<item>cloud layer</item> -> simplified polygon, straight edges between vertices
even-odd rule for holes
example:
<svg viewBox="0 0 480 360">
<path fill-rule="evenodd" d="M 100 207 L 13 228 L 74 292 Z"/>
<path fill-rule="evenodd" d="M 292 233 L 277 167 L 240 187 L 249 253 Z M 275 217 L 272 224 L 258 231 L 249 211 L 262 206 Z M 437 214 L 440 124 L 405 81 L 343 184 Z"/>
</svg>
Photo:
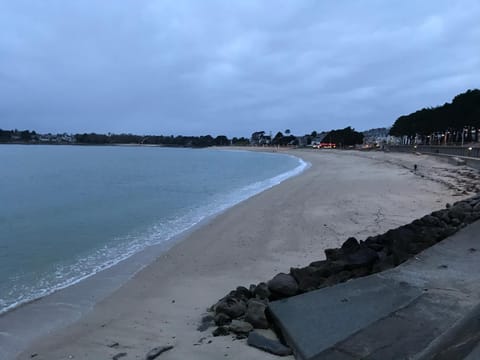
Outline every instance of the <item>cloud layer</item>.
<svg viewBox="0 0 480 360">
<path fill-rule="evenodd" d="M 128 132 L 137 133 L 246 136 L 255 130 L 276 131 L 288 128 L 297 134 L 343 127 L 350 125 L 360 130 L 391 125 L 397 117 L 422 107 L 442 104 L 466 89 L 480 87 L 480 4 L 477 0 L 452 1 L 301 1 L 297 0 L 245 1 L 184 1 L 178 0 L 148 1 L 118 0 L 50 1 L 0 0 L 0 128 L 27 128 L 45 132 Z"/>
</svg>

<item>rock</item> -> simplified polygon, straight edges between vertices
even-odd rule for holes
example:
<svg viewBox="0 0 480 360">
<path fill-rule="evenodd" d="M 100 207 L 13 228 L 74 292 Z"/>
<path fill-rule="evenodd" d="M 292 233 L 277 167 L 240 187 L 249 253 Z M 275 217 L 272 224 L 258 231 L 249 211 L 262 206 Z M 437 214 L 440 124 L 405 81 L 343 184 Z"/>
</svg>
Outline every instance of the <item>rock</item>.
<svg viewBox="0 0 480 360">
<path fill-rule="evenodd" d="M 386 257 L 375 263 L 372 268 L 372 273 L 376 273 L 384 271 L 392 268 L 395 267 L 395 261 L 393 255 L 390 255 Z"/>
<path fill-rule="evenodd" d="M 223 313 L 227 315 L 231 318 L 236 318 L 241 316 L 245 313 L 246 309 L 246 305 L 244 301 L 238 299 L 230 295 L 220 300 L 215 306 L 215 311 L 218 315 L 218 313 Z"/>
<path fill-rule="evenodd" d="M 322 260 L 320 261 L 315 261 L 309 264 L 309 266 L 314 267 L 321 267 L 328 266 L 329 262 L 328 260 Z"/>
<path fill-rule="evenodd" d="M 480 212 L 480 202 L 478 202 L 473 206 L 472 211 L 479 212 Z"/>
<path fill-rule="evenodd" d="M 319 268 L 323 272 L 323 276 L 327 277 L 331 275 L 332 274 L 340 272 L 345 269 L 346 263 L 344 260 L 338 260 L 334 261 L 328 260 L 324 260 L 320 261 L 317 261 L 310 263 L 309 267 Z"/>
<path fill-rule="evenodd" d="M 302 268 L 291 268 L 290 273 L 294 278 L 298 284 L 298 291 L 302 293 L 317 289 L 325 282 L 326 278 L 332 274 L 328 267 L 329 263 L 325 263 L 323 267 L 317 267 L 309 266 Z"/>
<path fill-rule="evenodd" d="M 358 240 L 353 237 L 349 237 L 342 245 L 341 248 L 344 254 L 347 254 L 355 252 L 360 249 L 360 245 L 358 241 Z"/>
<path fill-rule="evenodd" d="M 452 218 L 451 223 L 452 226 L 456 227 L 460 225 L 462 223 L 460 219 L 459 221 L 459 219 L 455 217 L 456 218 Z"/>
<path fill-rule="evenodd" d="M 365 276 L 370 275 L 371 271 L 368 267 L 362 267 L 352 270 L 352 276 L 356 278 L 360 277 L 364 277 Z"/>
<path fill-rule="evenodd" d="M 247 313 L 246 311 L 245 321 L 251 324 L 255 328 L 267 329 L 269 326 L 269 324 L 265 314 L 266 306 L 261 300 L 254 299 L 250 299 L 247 305 Z"/>
<path fill-rule="evenodd" d="M 336 274 L 341 272 L 345 270 L 347 266 L 347 262 L 343 260 L 336 260 L 338 261 L 334 261 L 328 262 L 328 268 L 331 274 Z"/>
<path fill-rule="evenodd" d="M 236 334 L 247 334 L 253 330 L 253 326 L 249 323 L 245 321 L 237 320 L 232 320 L 231 325 L 230 323 L 229 330 L 232 332 Z"/>
<path fill-rule="evenodd" d="M 122 352 L 120 353 L 115 354 L 117 355 L 112 356 L 112 360 L 117 360 L 128 355 L 127 354 L 126 352 Z"/>
<path fill-rule="evenodd" d="M 471 213 L 465 216 L 467 217 L 464 218 L 464 222 L 468 224 L 472 223 L 477 220 L 480 219 L 480 212 L 475 211 Z"/>
<path fill-rule="evenodd" d="M 262 299 L 267 299 L 269 298 L 271 294 L 267 284 L 264 282 L 262 282 L 258 284 L 255 289 L 254 292 L 255 297 Z"/>
<path fill-rule="evenodd" d="M 430 215 L 426 215 L 420 219 L 423 223 L 424 225 L 428 226 L 437 227 L 441 227 L 442 225 L 442 224 L 438 218 L 434 216 Z M 451 213 L 451 210 L 450 211 Z"/>
<path fill-rule="evenodd" d="M 379 252 L 383 250 L 384 249 L 384 245 L 376 243 L 368 243 L 370 244 L 365 245 L 369 248 L 377 252 Z"/>
<path fill-rule="evenodd" d="M 414 255 L 419 253 L 433 244 L 431 244 L 424 242 L 413 242 L 408 245 L 408 254 L 410 254 Z"/>
<path fill-rule="evenodd" d="M 229 331 L 227 327 L 223 326 L 218 326 L 212 333 L 212 335 L 215 337 L 220 336 L 224 336 L 229 335 Z"/>
<path fill-rule="evenodd" d="M 341 259 L 342 255 L 343 257 L 343 252 L 341 249 L 335 248 L 331 248 L 333 249 L 325 249 L 324 252 L 327 260 L 333 261 Z"/>
<path fill-rule="evenodd" d="M 377 252 L 365 246 L 359 249 L 353 253 L 346 255 L 347 268 L 349 270 L 361 267 L 365 267 L 370 265 L 374 263 L 378 258 Z"/>
<path fill-rule="evenodd" d="M 248 345 L 264 351 L 278 356 L 287 356 L 292 354 L 292 350 L 279 342 L 275 340 L 266 337 L 254 331 L 249 334 L 247 341 Z"/>
<path fill-rule="evenodd" d="M 163 353 L 172 349 L 174 347 L 170 345 L 168 346 L 162 346 L 156 347 L 150 350 L 146 355 L 145 360 L 152 360 L 156 358 Z"/>
<path fill-rule="evenodd" d="M 227 325 L 231 322 L 231 318 L 227 315 L 223 313 L 219 313 L 215 315 L 214 319 L 215 325 L 220 326 Z"/>
<path fill-rule="evenodd" d="M 457 219 L 461 221 L 464 219 L 467 214 L 471 213 L 473 209 L 472 208 L 468 203 L 464 202 L 459 202 L 451 208 L 449 210 L 449 217 L 452 219 Z"/>
<path fill-rule="evenodd" d="M 200 325 L 197 328 L 198 331 L 202 332 L 206 330 L 211 326 L 212 326 L 214 321 L 214 317 L 211 315 L 206 315 L 202 317 Z"/>
<path fill-rule="evenodd" d="M 387 232 L 388 235 L 387 244 L 396 243 L 397 245 L 402 244 L 405 248 L 410 242 L 415 241 L 420 238 L 419 233 L 419 229 L 425 228 L 423 222 L 421 227 L 411 224 L 407 225 L 391 230 Z M 434 224 L 428 226 L 442 226 L 444 223 L 437 218 L 432 216 L 429 216 L 426 221 L 429 221 Z"/>
<path fill-rule="evenodd" d="M 246 287 L 240 286 L 238 287 L 237 287 L 235 291 L 236 297 L 240 299 L 245 301 L 245 302 L 252 297 L 252 295 L 250 291 Z"/>
<path fill-rule="evenodd" d="M 327 279 L 323 285 L 326 286 L 331 286 L 340 283 L 344 282 L 352 278 L 352 272 L 345 270 L 339 273 L 335 274 L 334 274 Z"/>
<path fill-rule="evenodd" d="M 433 212 L 432 211 L 431 215 L 437 218 L 443 222 L 447 224 L 449 223 L 451 219 L 450 218 L 448 215 L 449 211 L 447 210 L 441 210 Z"/>
<path fill-rule="evenodd" d="M 280 297 L 287 297 L 295 295 L 298 291 L 298 285 L 295 280 L 291 275 L 283 273 L 279 273 L 272 279 L 268 283 L 268 287 L 271 292 Z"/>
</svg>

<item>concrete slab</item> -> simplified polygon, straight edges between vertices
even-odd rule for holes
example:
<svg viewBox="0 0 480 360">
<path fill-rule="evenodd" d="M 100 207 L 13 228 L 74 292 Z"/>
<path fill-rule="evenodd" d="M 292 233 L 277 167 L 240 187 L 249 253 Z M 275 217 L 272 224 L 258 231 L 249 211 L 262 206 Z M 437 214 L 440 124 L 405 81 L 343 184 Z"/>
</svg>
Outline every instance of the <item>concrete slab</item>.
<svg viewBox="0 0 480 360">
<path fill-rule="evenodd" d="M 406 283 L 374 276 L 370 276 L 353 281 L 271 303 L 269 307 L 272 316 L 287 342 L 294 350 L 297 358 L 303 360 L 313 359 L 320 353 L 378 320 L 404 307 L 422 295 L 422 290 L 411 286 Z"/>
<path fill-rule="evenodd" d="M 476 360 L 480 359 L 480 344 L 474 348 L 472 352 L 465 357 L 464 360 Z"/>
<path fill-rule="evenodd" d="M 287 342 L 293 349 L 297 358 L 301 360 L 337 359 L 346 360 L 363 358 L 368 359 L 443 359 L 441 353 L 452 344 L 462 343 L 463 339 L 477 339 L 478 330 L 473 336 L 475 326 L 479 329 L 480 321 L 472 318 L 476 305 L 480 303 L 480 235 L 480 220 L 420 254 L 398 267 L 383 273 L 349 281 L 343 284 L 271 303 L 269 307 L 273 319 Z M 468 351 L 457 351 L 455 356 L 462 360 L 469 352 L 472 360 L 480 351 L 480 347 L 470 341 Z M 472 324 L 471 331 L 462 325 L 462 339 L 455 336 L 461 332 L 452 330 L 465 317 L 464 323 Z"/>
<path fill-rule="evenodd" d="M 373 360 L 396 359 L 408 359 L 420 352 L 436 338 L 448 329 L 450 324 L 455 321 L 459 305 L 456 297 L 449 294 L 444 294 L 444 300 L 440 305 L 437 301 L 437 295 L 424 292 L 420 297 L 403 308 L 381 319 L 341 342 L 334 345 L 335 350 L 353 355 L 355 359 L 366 358 Z M 451 311 L 445 311 L 445 305 L 448 301 Z M 323 354 L 317 358 L 324 359 Z"/>
</svg>

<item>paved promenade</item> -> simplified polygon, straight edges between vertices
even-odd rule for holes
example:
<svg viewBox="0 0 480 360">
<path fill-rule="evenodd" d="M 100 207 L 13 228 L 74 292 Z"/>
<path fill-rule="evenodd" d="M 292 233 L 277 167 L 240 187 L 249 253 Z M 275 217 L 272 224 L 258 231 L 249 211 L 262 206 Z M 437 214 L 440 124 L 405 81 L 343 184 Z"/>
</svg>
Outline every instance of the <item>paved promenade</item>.
<svg viewBox="0 0 480 360">
<path fill-rule="evenodd" d="M 305 360 L 402 359 L 478 359 L 480 332 L 480 220 L 421 253 L 398 267 L 385 272 L 271 303 L 270 310 L 287 343 L 293 348 L 297 359 Z"/>
</svg>

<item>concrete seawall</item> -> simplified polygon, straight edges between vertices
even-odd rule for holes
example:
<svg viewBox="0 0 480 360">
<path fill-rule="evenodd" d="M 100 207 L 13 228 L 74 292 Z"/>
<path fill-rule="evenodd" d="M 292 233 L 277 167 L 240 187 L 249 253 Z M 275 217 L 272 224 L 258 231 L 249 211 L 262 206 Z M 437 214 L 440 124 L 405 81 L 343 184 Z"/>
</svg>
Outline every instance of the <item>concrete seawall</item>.
<svg viewBox="0 0 480 360">
<path fill-rule="evenodd" d="M 463 160 L 467 166 L 480 170 L 480 148 L 473 148 L 470 150 L 466 147 L 451 147 L 439 146 L 417 145 L 400 145 L 396 146 L 389 146 L 385 149 L 392 152 L 415 153 L 421 153 L 436 156 L 454 164 L 458 163 L 458 159 Z"/>
<path fill-rule="evenodd" d="M 278 327 L 298 358 L 304 360 L 336 359 L 351 360 L 363 358 L 374 359 L 445 359 L 439 355 L 448 349 L 450 359 L 467 359 L 477 349 L 478 337 L 473 337 L 480 332 L 480 322 L 471 316 L 477 316 L 480 302 L 480 242 L 478 235 L 480 228 L 479 220 L 396 268 L 377 274 L 272 303 L 270 307 Z M 455 345 L 465 343 L 464 338 L 473 340 L 463 347 Z"/>
</svg>

